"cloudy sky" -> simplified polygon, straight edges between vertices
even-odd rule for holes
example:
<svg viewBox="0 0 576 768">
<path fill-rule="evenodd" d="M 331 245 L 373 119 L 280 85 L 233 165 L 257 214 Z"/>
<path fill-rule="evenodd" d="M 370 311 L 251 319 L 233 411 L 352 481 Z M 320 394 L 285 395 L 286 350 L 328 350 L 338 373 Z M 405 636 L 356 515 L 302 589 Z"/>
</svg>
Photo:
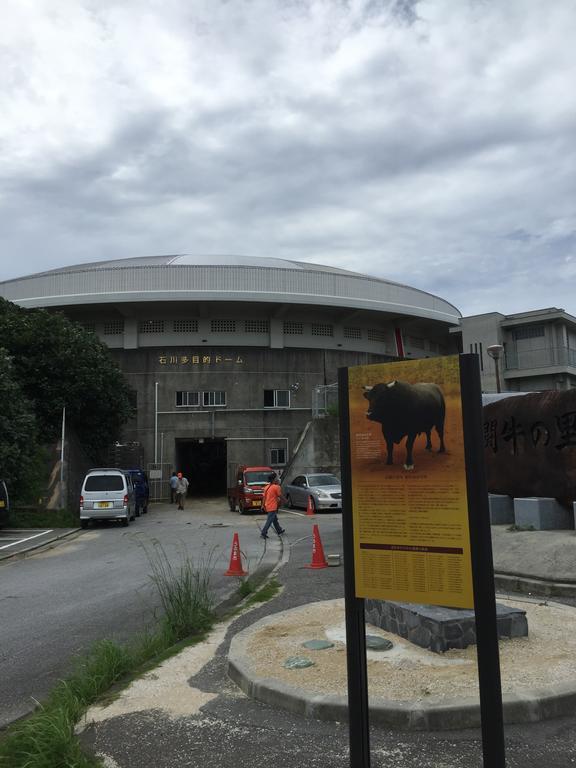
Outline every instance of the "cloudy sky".
<svg viewBox="0 0 576 768">
<path fill-rule="evenodd" d="M 488 311 L 512 312 L 557 305 L 576 315 L 576 7 L 574 0 L 158 0 L 3 0 L 0 34 L 0 280 L 80 262 L 165 253 L 240 254 L 278 257 L 329 264 L 407 283 L 447 298 L 466 314 Z"/>
</svg>

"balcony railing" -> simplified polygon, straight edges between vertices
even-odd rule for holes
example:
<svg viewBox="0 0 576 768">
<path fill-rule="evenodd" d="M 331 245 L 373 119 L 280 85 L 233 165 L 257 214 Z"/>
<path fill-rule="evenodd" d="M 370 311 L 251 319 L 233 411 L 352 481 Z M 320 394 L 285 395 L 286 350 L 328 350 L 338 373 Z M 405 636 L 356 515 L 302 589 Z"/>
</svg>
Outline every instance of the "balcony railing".
<svg viewBox="0 0 576 768">
<path fill-rule="evenodd" d="M 569 366 L 576 367 L 576 350 L 565 346 L 557 347 L 545 347 L 529 350 L 519 350 L 511 345 L 507 345 L 505 359 L 505 370 L 511 370 L 541 368 L 553 366 Z"/>
</svg>

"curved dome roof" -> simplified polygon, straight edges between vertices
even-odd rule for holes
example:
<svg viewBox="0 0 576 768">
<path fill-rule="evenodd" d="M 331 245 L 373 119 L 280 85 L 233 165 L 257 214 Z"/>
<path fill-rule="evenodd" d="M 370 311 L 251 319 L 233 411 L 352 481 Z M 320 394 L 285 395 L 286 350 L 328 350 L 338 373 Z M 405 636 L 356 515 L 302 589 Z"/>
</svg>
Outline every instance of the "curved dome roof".
<svg viewBox="0 0 576 768">
<path fill-rule="evenodd" d="M 60 268 L 0 283 L 0 295 L 23 306 L 34 307 L 74 306 L 92 304 L 174 301 L 231 301 L 267 303 L 302 304 L 384 312 L 388 314 L 427 318 L 454 325 L 459 323 L 461 313 L 447 301 L 421 290 L 397 283 L 333 267 L 270 257 L 252 257 L 232 255 L 194 255 L 182 254 L 140 257 L 87 263 Z"/>
<path fill-rule="evenodd" d="M 338 274 L 359 274 L 351 271 L 333 267 L 272 257 L 255 257 L 223 254 L 219 255 L 204 255 L 180 254 L 178 255 L 168 255 L 150 256 L 92 262 L 60 268 L 37 274 L 46 274 L 84 271 L 88 269 L 116 269 L 145 266 L 219 266 L 244 267 L 265 267 L 277 269 L 317 271 Z"/>
</svg>

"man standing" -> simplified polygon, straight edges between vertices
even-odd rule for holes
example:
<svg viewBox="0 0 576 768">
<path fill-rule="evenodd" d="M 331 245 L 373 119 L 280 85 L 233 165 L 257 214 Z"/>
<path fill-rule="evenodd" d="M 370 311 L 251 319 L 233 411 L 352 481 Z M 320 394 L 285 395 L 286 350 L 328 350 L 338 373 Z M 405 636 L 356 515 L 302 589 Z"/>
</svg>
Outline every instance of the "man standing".
<svg viewBox="0 0 576 768">
<path fill-rule="evenodd" d="M 277 475 L 272 474 L 268 477 L 269 482 L 264 488 L 262 505 L 264 510 L 267 514 L 266 522 L 261 531 L 261 538 L 268 539 L 267 531 L 272 524 L 278 535 L 284 534 L 285 530 L 280 526 L 277 513 L 281 502 L 284 502 L 285 500 L 281 492 L 280 483 Z"/>
<path fill-rule="evenodd" d="M 176 490 L 176 499 L 178 506 L 178 510 L 184 510 L 184 502 L 186 497 L 189 484 L 188 480 L 183 475 L 180 471 L 177 475 Z"/>
<path fill-rule="evenodd" d="M 176 502 L 176 487 L 178 479 L 176 472 L 173 472 L 171 476 L 169 481 L 170 485 L 170 497 L 171 495 L 170 501 L 172 504 Z"/>
</svg>

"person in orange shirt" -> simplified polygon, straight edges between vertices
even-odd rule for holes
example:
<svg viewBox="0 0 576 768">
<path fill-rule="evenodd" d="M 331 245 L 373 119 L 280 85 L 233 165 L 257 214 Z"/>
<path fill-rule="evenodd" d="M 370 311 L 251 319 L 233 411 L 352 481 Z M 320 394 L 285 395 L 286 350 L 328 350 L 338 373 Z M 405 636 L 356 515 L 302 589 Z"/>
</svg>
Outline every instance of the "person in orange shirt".
<svg viewBox="0 0 576 768">
<path fill-rule="evenodd" d="M 280 504 L 285 501 L 281 491 L 280 483 L 276 474 L 269 475 L 269 482 L 264 488 L 262 505 L 264 510 L 267 514 L 266 522 L 261 531 L 261 538 L 268 539 L 267 532 L 272 524 L 278 535 L 284 534 L 285 530 L 280 525 L 277 514 Z"/>
</svg>

